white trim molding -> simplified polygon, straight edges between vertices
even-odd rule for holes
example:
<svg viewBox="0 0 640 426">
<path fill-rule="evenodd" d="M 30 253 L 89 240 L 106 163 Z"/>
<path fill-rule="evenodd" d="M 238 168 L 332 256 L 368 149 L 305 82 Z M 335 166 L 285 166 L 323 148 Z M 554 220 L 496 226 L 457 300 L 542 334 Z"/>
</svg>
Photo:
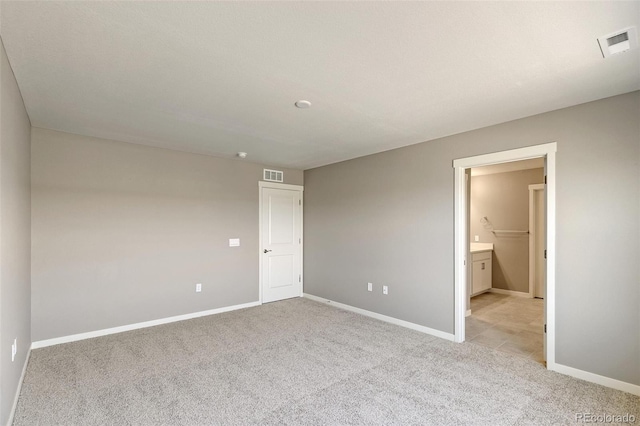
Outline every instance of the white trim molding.
<svg viewBox="0 0 640 426">
<path fill-rule="evenodd" d="M 546 339 L 546 359 L 548 368 L 553 369 L 555 365 L 555 273 L 556 257 L 555 243 L 556 223 L 555 219 L 556 173 L 555 167 L 556 159 L 557 143 L 553 142 L 544 144 L 499 152 L 458 159 L 453 161 L 454 175 L 454 218 L 455 226 L 454 237 L 455 257 L 454 278 L 454 341 L 462 343 L 465 339 L 465 317 L 467 296 L 466 291 L 467 282 L 466 259 L 468 251 L 466 244 L 467 226 L 467 210 L 465 169 L 503 163 L 543 157 L 545 161 L 547 179 L 546 186 L 546 210 L 547 214 L 546 233 L 547 254 L 546 285 L 547 296 L 545 300 L 547 332 Z"/>
<path fill-rule="evenodd" d="M 235 305 L 187 314 L 169 317 L 161 319 L 137 323 L 116 327 L 77 334 L 44 340 L 33 342 L 30 348 L 35 349 L 66 343 L 130 331 L 145 328 L 181 321 L 212 315 L 253 307 L 261 305 L 259 301 Z"/>
<path fill-rule="evenodd" d="M 17 405 L 21 391 L 22 386 L 31 354 L 32 346 L 28 350 L 25 360 L 21 374 L 18 384 L 9 416 L 7 426 L 12 426 L 13 422 Z"/>
<path fill-rule="evenodd" d="M 510 290 L 495 288 L 491 288 L 488 292 L 499 294 L 507 295 L 511 296 L 527 298 L 531 298 L 530 294 L 526 292 L 522 292 L 518 291 Z"/>
<path fill-rule="evenodd" d="M 304 186 L 300 185 L 296 185 L 279 183 L 266 181 L 259 181 L 258 184 L 259 188 L 267 188 L 282 189 L 298 191 L 304 191 Z"/>
<path fill-rule="evenodd" d="M 305 293 L 302 296 L 314 301 L 331 305 L 341 309 L 349 311 L 373 318 L 378 320 L 397 325 L 450 341 L 454 341 L 454 335 L 424 326 L 385 315 L 363 309 L 344 304 L 309 294 Z"/>
<path fill-rule="evenodd" d="M 640 386 L 604 376 L 567 366 L 561 364 L 555 363 L 553 367 L 549 369 L 569 376 L 604 386 L 622 391 L 635 395 L 640 396 Z"/>
</svg>

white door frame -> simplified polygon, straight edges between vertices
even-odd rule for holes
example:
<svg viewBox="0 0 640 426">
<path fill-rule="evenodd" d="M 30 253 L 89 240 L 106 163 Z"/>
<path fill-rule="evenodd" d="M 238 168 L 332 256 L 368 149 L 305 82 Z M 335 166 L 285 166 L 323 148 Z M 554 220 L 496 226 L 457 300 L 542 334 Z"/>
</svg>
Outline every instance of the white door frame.
<svg viewBox="0 0 640 426">
<path fill-rule="evenodd" d="M 303 249 L 304 245 L 303 224 L 303 214 L 304 202 L 303 198 L 304 192 L 304 186 L 262 181 L 258 181 L 259 193 L 259 248 L 258 252 L 259 268 L 259 278 L 258 282 L 259 290 L 259 303 L 263 304 L 263 282 L 262 251 L 263 247 L 262 234 L 262 222 L 263 188 L 268 188 L 298 191 L 300 192 L 301 208 L 300 225 L 300 229 L 302 241 L 300 245 L 300 259 L 301 287 L 300 297 L 302 297 L 304 284 L 303 261 Z"/>
<path fill-rule="evenodd" d="M 535 298 L 535 276 L 536 246 L 535 242 L 536 236 L 536 203 L 535 192 L 546 189 L 544 184 L 531 184 L 529 187 L 529 258 L 529 298 Z"/>
<path fill-rule="evenodd" d="M 555 157 L 557 149 L 557 142 L 550 143 L 454 160 L 453 165 L 455 173 L 454 180 L 454 211 L 455 217 L 454 248 L 455 252 L 454 269 L 455 284 L 454 291 L 454 342 L 461 342 L 465 341 L 465 325 L 467 272 L 466 265 L 468 249 L 465 245 L 465 236 L 468 232 L 466 218 L 468 209 L 466 198 L 465 169 L 496 164 L 542 157 L 546 157 L 547 186 L 546 197 L 547 224 L 546 229 L 547 260 L 546 281 L 547 297 L 544 302 L 547 308 L 546 328 L 547 332 L 547 343 L 546 352 L 547 368 L 555 370 L 555 276 L 556 244 L 555 239 L 556 223 L 555 219 L 556 175 Z"/>
</svg>

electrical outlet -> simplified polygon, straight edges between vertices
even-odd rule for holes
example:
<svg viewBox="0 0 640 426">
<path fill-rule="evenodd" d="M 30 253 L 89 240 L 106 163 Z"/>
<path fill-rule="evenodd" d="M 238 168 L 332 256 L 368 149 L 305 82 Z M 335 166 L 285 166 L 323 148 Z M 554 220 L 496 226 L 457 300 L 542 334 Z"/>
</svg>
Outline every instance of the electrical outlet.
<svg viewBox="0 0 640 426">
<path fill-rule="evenodd" d="M 475 242 L 479 242 L 479 236 L 477 235 L 475 235 Z"/>
<path fill-rule="evenodd" d="M 384 296 L 385 295 L 388 295 L 388 285 L 387 287 L 386 285 L 382 287 L 383 291 Z"/>
<path fill-rule="evenodd" d="M 17 339 L 14 339 L 14 341 L 12 345 L 12 363 L 15 359 L 15 355 L 17 354 Z"/>
<path fill-rule="evenodd" d="M 195 291 L 197 292 L 201 292 L 202 290 L 202 285 L 201 283 L 198 283 L 197 282 L 196 287 Z"/>
<path fill-rule="evenodd" d="M 368 284 L 368 287 L 367 288 L 369 292 L 372 292 L 373 290 L 373 285 L 370 281 Z"/>
</svg>

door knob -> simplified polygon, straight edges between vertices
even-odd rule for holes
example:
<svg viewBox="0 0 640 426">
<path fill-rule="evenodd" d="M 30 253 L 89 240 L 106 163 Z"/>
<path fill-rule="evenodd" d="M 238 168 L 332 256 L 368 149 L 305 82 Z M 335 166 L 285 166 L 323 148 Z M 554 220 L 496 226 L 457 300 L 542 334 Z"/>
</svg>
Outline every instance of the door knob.
<svg viewBox="0 0 640 426">
<path fill-rule="evenodd" d="M 273 251 L 271 250 L 264 249 L 264 253 L 267 253 Z"/>
</svg>

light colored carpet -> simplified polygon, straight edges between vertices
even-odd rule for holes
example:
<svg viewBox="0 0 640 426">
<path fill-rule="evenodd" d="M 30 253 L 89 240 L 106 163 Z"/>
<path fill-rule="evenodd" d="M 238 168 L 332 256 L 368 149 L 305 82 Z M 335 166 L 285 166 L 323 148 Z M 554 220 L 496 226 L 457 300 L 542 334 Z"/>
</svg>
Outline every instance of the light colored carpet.
<svg viewBox="0 0 640 426">
<path fill-rule="evenodd" d="M 405 425 L 512 425 L 575 424 L 575 413 L 633 414 L 640 421 L 640 398 L 548 371 L 534 361 L 473 344 L 457 344 L 304 299 L 291 299 L 258 307 L 32 351 L 13 425 L 274 425 L 400 424 Z"/>
</svg>

